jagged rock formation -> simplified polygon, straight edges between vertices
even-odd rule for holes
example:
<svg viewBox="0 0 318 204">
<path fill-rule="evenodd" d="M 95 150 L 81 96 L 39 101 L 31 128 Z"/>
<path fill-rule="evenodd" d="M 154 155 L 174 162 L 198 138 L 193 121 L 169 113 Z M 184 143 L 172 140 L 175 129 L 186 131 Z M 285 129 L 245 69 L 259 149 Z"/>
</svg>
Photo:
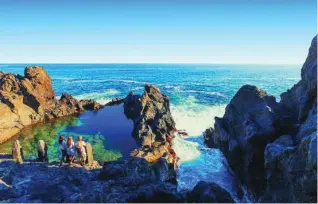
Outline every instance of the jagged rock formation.
<svg viewBox="0 0 318 204">
<path fill-rule="evenodd" d="M 176 161 L 176 156 L 170 144 L 176 130 L 174 121 L 171 114 L 169 105 L 170 101 L 168 97 L 160 92 L 160 90 L 154 86 L 146 84 L 144 92 L 142 96 L 131 93 L 126 97 L 124 104 L 124 110 L 127 117 L 133 120 L 134 124 L 133 136 L 140 144 L 141 148 L 134 151 L 133 156 L 145 158 L 148 162 L 154 162 L 164 156 L 170 164 L 174 164 Z"/>
<path fill-rule="evenodd" d="M 52 81 L 48 74 L 42 67 L 37 66 L 35 67 L 26 67 L 24 73 L 24 78 L 23 76 L 0 72 L 0 143 L 1 143 L 13 136 L 23 129 L 25 127 L 35 123 L 72 114 L 76 114 L 88 109 L 95 110 L 101 108 L 101 105 L 92 100 L 84 100 L 78 101 L 71 96 L 64 93 L 59 101 L 55 99 L 55 93 L 52 87 Z"/>
<path fill-rule="evenodd" d="M 208 145 L 213 145 L 220 148 L 225 155 L 229 163 L 233 170 L 241 179 L 243 183 L 247 184 L 257 191 L 260 191 L 263 185 L 264 171 L 263 165 L 264 161 L 264 150 L 266 145 L 275 134 L 274 121 L 275 123 L 275 115 L 274 110 L 277 105 L 274 97 L 267 95 L 268 94 L 254 86 L 249 85 L 245 85 L 237 92 L 227 107 L 223 118 L 215 117 L 215 127 L 206 131 L 205 138 Z"/>
<path fill-rule="evenodd" d="M 316 202 L 317 186 L 317 147 L 316 149 L 317 140 L 317 37 L 315 37 L 312 42 L 307 59 L 303 66 L 301 73 L 301 80 L 291 89 L 281 95 L 281 103 L 276 103 L 275 98 L 260 90 L 254 86 L 246 85 L 239 90 L 226 108 L 223 118 L 215 118 L 215 123 L 214 128 L 207 129 L 204 135 L 206 143 L 210 146 L 220 148 L 225 155 L 233 170 L 244 184 L 256 192 L 256 194 L 262 196 L 261 201 L 268 202 Z"/>
</svg>

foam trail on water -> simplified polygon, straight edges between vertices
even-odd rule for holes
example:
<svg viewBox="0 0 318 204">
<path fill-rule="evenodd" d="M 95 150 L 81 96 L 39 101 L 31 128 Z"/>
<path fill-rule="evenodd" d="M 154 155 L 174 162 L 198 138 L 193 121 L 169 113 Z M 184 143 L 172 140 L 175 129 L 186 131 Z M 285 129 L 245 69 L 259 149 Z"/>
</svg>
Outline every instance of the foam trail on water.
<svg viewBox="0 0 318 204">
<path fill-rule="evenodd" d="M 111 99 L 121 93 L 118 90 L 114 89 L 107 89 L 106 91 L 102 92 L 92 92 L 75 96 L 73 97 L 79 100 L 88 99 L 93 99 L 100 103 L 101 104 L 105 104 L 110 101 L 111 101 Z"/>
</svg>

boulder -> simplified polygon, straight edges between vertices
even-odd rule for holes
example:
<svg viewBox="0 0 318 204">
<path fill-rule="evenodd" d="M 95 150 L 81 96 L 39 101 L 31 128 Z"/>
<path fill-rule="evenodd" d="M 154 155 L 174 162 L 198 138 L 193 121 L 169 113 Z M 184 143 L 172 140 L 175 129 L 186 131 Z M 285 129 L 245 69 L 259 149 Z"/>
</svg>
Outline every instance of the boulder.
<svg viewBox="0 0 318 204">
<path fill-rule="evenodd" d="M 101 180 L 118 179 L 124 176 L 128 178 L 137 180 L 160 181 L 174 181 L 175 177 L 175 171 L 169 167 L 168 163 L 165 159 L 161 158 L 157 162 L 153 163 L 149 163 L 146 159 L 142 158 L 134 158 L 134 157 L 128 160 L 122 160 L 111 162 L 106 162 L 104 165 L 99 177 Z"/>
<path fill-rule="evenodd" d="M 187 196 L 187 200 L 188 202 L 197 203 L 235 203 L 234 199 L 231 197 L 230 193 L 215 183 L 209 183 L 202 181 L 200 181 Z"/>
</svg>

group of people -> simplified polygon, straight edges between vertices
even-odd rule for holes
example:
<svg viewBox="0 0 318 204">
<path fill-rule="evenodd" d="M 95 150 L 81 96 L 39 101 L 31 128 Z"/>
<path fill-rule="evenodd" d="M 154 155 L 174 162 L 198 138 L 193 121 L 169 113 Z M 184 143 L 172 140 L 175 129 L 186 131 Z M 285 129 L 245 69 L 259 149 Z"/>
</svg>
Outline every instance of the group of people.
<svg viewBox="0 0 318 204">
<path fill-rule="evenodd" d="M 78 159 L 81 165 L 84 166 L 86 161 L 86 144 L 83 140 L 82 136 L 78 136 L 78 140 L 75 145 L 72 137 L 68 137 L 66 141 L 65 140 L 64 135 L 60 135 L 59 137 L 59 141 L 60 149 L 62 154 L 61 163 L 65 162 L 65 157 L 67 162 L 71 164 L 74 162 L 75 158 L 75 154 L 77 153 Z"/>
</svg>

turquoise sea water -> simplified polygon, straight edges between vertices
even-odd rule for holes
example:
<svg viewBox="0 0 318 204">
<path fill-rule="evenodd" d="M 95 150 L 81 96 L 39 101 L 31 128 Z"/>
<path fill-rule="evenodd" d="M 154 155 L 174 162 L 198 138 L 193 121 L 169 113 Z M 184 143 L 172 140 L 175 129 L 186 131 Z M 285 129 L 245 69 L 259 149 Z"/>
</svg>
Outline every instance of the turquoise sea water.
<svg viewBox="0 0 318 204">
<path fill-rule="evenodd" d="M 53 80 L 53 86 L 58 96 L 63 92 L 69 93 L 79 99 L 93 98 L 103 104 L 115 97 L 124 97 L 131 91 L 142 94 L 144 83 L 150 83 L 160 88 L 162 92 L 170 97 L 172 114 L 177 124 L 177 128 L 187 130 L 190 136 L 185 140 L 178 137 L 174 142 L 174 148 L 181 159 L 178 171 L 178 181 L 180 189 L 190 189 L 200 180 L 213 180 L 232 192 L 230 182 L 232 175 L 227 170 L 224 158 L 218 150 L 205 148 L 203 144 L 202 131 L 213 125 L 215 116 L 222 116 L 226 105 L 242 85 L 247 84 L 255 85 L 273 95 L 279 100 L 279 94 L 289 88 L 300 79 L 300 71 L 301 65 L 213 65 L 175 64 L 1 64 L 0 70 L 23 75 L 24 67 L 32 65 L 41 65 L 46 69 Z M 89 129 L 93 125 L 87 123 L 85 128 Z"/>
</svg>

